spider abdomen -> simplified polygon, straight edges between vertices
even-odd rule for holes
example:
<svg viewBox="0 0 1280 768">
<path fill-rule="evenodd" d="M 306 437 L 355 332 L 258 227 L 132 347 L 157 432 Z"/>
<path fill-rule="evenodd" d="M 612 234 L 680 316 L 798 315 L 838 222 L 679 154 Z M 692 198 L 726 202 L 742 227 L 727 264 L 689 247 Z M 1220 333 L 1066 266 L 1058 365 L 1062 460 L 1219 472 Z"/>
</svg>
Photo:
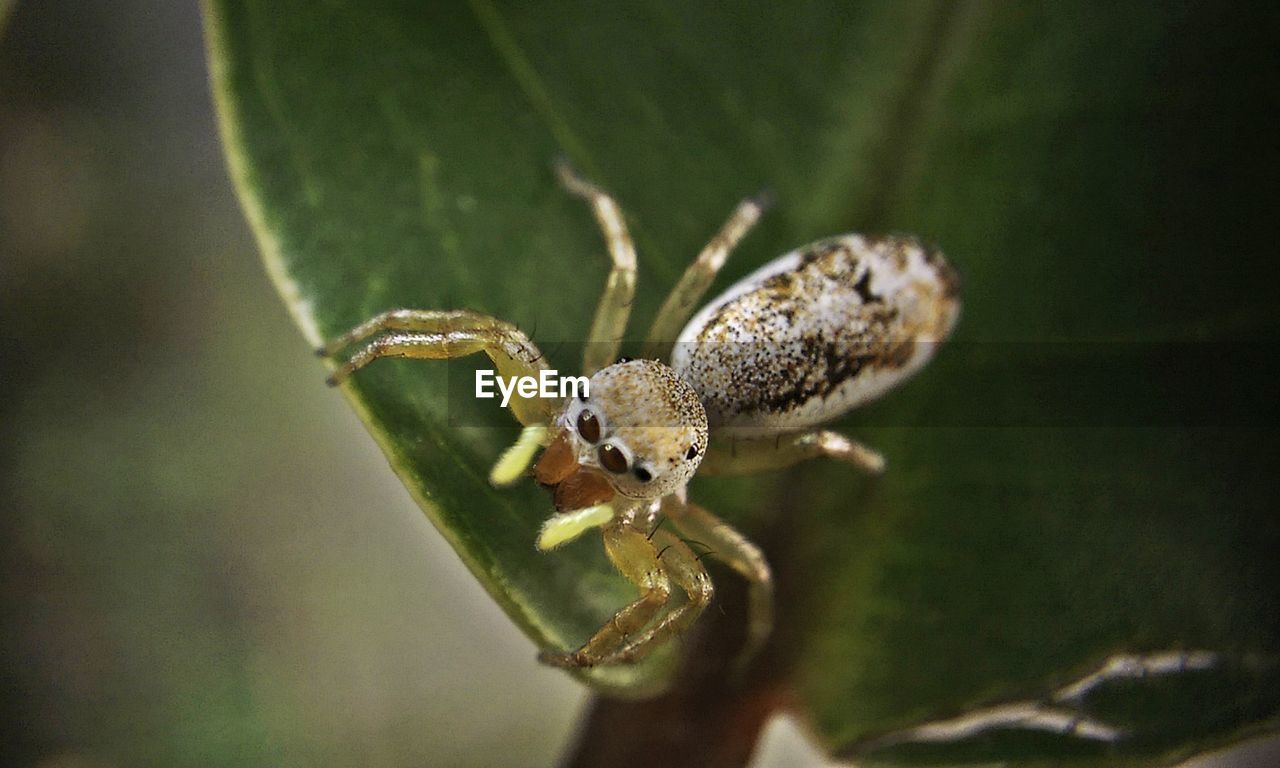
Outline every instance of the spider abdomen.
<svg viewBox="0 0 1280 768">
<path fill-rule="evenodd" d="M 777 258 L 729 288 L 695 315 L 679 336 L 672 354 L 672 367 L 700 394 L 711 427 L 723 433 L 758 431 L 792 431 L 827 422 L 887 392 L 917 371 L 932 357 L 936 344 L 946 339 L 957 319 L 960 305 L 958 277 L 941 254 L 911 237 L 846 235 L 817 242 Z"/>
</svg>

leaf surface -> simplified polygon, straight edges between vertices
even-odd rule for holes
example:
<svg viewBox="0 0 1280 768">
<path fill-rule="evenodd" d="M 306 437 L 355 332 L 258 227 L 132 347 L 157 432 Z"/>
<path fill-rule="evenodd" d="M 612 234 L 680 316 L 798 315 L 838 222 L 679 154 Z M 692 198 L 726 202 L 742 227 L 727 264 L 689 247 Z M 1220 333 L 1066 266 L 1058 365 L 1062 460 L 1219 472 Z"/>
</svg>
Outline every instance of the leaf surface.
<svg viewBox="0 0 1280 768">
<path fill-rule="evenodd" d="M 739 199 L 768 186 L 780 202 L 726 266 L 717 289 L 794 246 L 843 231 L 910 231 L 942 246 L 965 279 L 965 311 L 955 339 L 916 381 L 840 425 L 886 452 L 891 470 L 874 483 L 827 463 L 745 480 L 696 479 L 693 496 L 750 532 L 788 544 L 774 552 L 785 604 L 777 640 L 782 674 L 825 741 L 843 753 L 895 761 L 1163 757 L 1257 729 L 1277 712 L 1275 409 L 1263 368 L 1276 338 L 1274 238 L 1255 223 L 1271 219 L 1277 149 L 1254 115 L 1276 55 L 1247 13 L 1196 6 L 1032 6 L 977 2 L 808 2 L 738 9 L 702 4 L 307 3 L 211 0 L 206 4 L 215 90 L 234 174 L 273 278 L 311 345 L 390 307 L 471 308 L 521 324 L 563 372 L 573 374 L 607 268 L 602 241 L 586 209 L 555 186 L 549 162 L 562 153 L 621 200 L 640 251 L 640 285 L 632 321 L 632 347 L 682 270 Z M 486 469 L 518 430 L 493 404 L 469 397 L 470 372 L 483 361 L 443 363 L 379 362 L 356 375 L 348 394 L 422 508 L 511 617 L 544 648 L 575 647 L 632 595 L 590 536 L 547 556 L 531 546 L 550 505 L 537 488 L 490 489 Z M 591 682 L 614 694 L 651 694 L 673 667 L 668 653 L 634 668 L 593 670 Z"/>
</svg>

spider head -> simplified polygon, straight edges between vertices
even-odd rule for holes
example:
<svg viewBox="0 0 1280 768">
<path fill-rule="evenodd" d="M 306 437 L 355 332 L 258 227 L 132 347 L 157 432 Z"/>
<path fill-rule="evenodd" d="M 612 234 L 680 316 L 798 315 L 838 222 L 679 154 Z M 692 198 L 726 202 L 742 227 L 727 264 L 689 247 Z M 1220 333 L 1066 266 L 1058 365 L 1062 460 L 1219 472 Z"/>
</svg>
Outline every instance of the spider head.
<svg viewBox="0 0 1280 768">
<path fill-rule="evenodd" d="M 706 412 L 695 391 L 668 366 L 648 359 L 616 363 L 600 370 L 590 378 L 589 397 L 572 397 L 555 423 L 560 430 L 535 467 L 535 479 L 552 490 L 557 511 L 568 511 L 604 503 L 616 495 L 635 500 L 655 499 L 677 491 L 685 485 L 697 469 L 707 445 L 708 432 Z"/>
</svg>

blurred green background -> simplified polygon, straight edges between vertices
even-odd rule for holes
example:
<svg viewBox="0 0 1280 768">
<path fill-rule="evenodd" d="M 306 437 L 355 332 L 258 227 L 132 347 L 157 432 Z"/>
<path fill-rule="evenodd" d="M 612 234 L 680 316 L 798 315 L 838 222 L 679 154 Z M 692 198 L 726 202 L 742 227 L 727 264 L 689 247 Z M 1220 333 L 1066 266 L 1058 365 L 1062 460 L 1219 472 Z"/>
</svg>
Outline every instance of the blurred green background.
<svg viewBox="0 0 1280 768">
<path fill-rule="evenodd" d="M 566 676 L 534 664 L 535 649 L 494 605 L 415 506 L 341 395 L 323 386 L 324 372 L 293 327 L 267 278 L 228 179 L 207 86 L 198 7 L 192 2 L 20 2 L 0 42 L 0 584 L 2 594 L 0 766 L 240 765 L 492 765 L 515 753 L 529 765 L 549 764 L 562 748 L 585 693 Z"/>
<path fill-rule="evenodd" d="M 0 565 L 3 606 L 0 658 L 5 710 L 0 713 L 0 764 L 46 766 L 185 765 L 438 765 L 549 764 L 565 745 L 586 694 L 566 676 L 533 664 L 534 648 L 489 599 L 414 505 L 342 398 L 321 386 L 322 374 L 269 284 L 227 178 L 208 93 L 198 10 L 193 4 L 128 1 L 109 4 L 48 1 L 19 4 L 0 40 Z M 817 760 L 796 735 L 772 736 L 757 763 L 787 765 Z M 1254 747 L 1245 759 L 1266 766 L 1278 759 L 1275 743 Z"/>
</svg>

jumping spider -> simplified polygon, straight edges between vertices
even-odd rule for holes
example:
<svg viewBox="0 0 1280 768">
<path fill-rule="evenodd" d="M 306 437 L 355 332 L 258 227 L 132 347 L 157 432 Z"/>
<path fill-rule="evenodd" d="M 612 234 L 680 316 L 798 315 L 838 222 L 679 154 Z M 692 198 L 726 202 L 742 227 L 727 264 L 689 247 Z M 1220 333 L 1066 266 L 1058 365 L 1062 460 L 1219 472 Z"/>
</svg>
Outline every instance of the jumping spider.
<svg viewBox="0 0 1280 768">
<path fill-rule="evenodd" d="M 635 662 L 688 628 L 711 601 L 714 587 L 690 542 L 698 542 L 748 580 L 750 616 L 745 659 L 767 639 L 773 625 L 772 574 L 762 551 L 735 529 L 687 498 L 687 486 L 694 473 L 752 474 L 824 455 L 878 474 L 886 464 L 878 452 L 844 435 L 815 428 L 890 390 L 923 366 L 950 332 L 959 314 L 958 279 L 941 254 L 912 238 L 847 235 L 819 241 L 775 259 L 738 282 L 693 316 L 697 304 L 731 251 L 763 214 L 762 199 L 744 200 L 683 275 L 663 305 L 648 334 L 642 359 L 615 362 L 635 291 L 637 255 L 618 206 L 608 194 L 560 163 L 556 171 L 564 188 L 588 202 L 604 234 L 613 265 L 593 320 L 583 362 L 591 395 L 560 401 L 514 396 L 508 406 L 524 428 L 517 442 L 500 457 L 489 478 L 499 487 L 518 481 L 543 447 L 532 476 L 552 493 L 556 513 L 543 526 L 537 545 L 547 551 L 599 526 L 609 559 L 641 593 L 575 651 L 541 653 L 541 661 L 558 667 L 578 667 Z M 534 344 L 513 324 L 474 312 L 395 309 L 372 318 L 318 350 L 326 357 L 363 342 L 329 377 L 335 385 L 378 357 L 446 359 L 484 352 L 502 377 L 535 376 L 548 365 Z M 731 445 L 708 445 L 712 436 Z M 688 599 L 674 599 L 677 587 Z"/>
</svg>

